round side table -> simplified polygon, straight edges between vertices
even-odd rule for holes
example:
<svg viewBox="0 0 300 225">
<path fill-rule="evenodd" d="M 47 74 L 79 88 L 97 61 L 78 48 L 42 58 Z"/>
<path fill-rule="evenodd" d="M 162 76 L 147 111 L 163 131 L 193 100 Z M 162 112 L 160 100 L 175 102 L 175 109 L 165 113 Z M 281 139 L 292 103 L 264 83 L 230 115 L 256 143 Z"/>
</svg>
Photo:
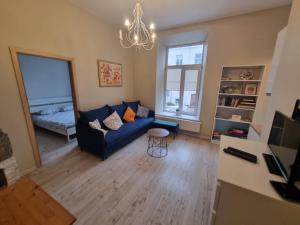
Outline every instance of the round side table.
<svg viewBox="0 0 300 225">
<path fill-rule="evenodd" d="M 165 129 L 159 128 L 151 128 L 153 129 L 149 129 L 147 133 L 149 137 L 148 140 L 148 145 L 147 152 L 151 157 L 160 158 L 167 156 L 168 152 L 168 147 L 167 140 L 169 133 L 169 131 Z"/>
</svg>

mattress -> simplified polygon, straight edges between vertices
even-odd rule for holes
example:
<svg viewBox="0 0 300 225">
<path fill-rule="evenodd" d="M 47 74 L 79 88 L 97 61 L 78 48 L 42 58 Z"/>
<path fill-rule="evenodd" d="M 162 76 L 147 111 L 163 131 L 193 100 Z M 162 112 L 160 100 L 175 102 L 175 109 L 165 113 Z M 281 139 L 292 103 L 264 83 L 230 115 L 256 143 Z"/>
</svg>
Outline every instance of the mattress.
<svg viewBox="0 0 300 225">
<path fill-rule="evenodd" d="M 74 112 L 72 111 L 68 111 L 66 112 L 60 112 L 52 114 L 46 115 L 32 115 L 32 118 L 33 122 L 36 126 L 47 127 L 57 129 L 67 130 L 68 128 L 76 126 L 75 125 L 75 119 Z"/>
</svg>

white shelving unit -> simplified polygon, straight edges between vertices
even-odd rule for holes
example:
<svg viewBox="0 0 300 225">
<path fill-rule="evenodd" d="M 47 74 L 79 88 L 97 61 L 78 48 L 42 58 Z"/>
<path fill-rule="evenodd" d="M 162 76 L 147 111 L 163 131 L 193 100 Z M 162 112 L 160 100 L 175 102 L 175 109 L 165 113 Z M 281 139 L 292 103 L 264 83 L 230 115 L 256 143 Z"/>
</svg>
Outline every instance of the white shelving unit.
<svg viewBox="0 0 300 225">
<path fill-rule="evenodd" d="M 250 111 L 254 111 L 256 109 L 248 108 L 250 109 L 237 107 L 223 106 L 219 106 L 218 104 L 217 108 L 233 109 L 242 110 Z"/>
<path fill-rule="evenodd" d="M 220 135 L 227 135 L 232 136 L 234 135 L 241 138 L 246 138 L 255 110 L 264 71 L 264 65 L 252 65 L 248 66 L 224 66 L 222 70 L 221 76 L 214 123 L 214 127 L 211 139 L 212 143 L 219 143 Z M 251 79 L 242 79 L 240 75 L 243 73 L 253 74 L 252 75 Z M 243 135 L 237 135 L 237 133 L 230 133 L 228 132 L 235 130 L 243 133 Z M 242 119 L 237 119 L 234 117 L 239 117 Z M 249 93 L 252 89 L 253 93 Z"/>
</svg>

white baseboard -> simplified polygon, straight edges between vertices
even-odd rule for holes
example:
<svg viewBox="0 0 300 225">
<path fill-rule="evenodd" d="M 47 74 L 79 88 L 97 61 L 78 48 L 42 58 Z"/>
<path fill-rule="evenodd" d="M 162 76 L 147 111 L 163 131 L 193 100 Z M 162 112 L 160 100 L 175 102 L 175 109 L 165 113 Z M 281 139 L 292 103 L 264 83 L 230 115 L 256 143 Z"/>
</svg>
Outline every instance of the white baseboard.
<svg viewBox="0 0 300 225">
<path fill-rule="evenodd" d="M 179 129 L 179 133 L 182 134 L 193 137 L 205 140 L 210 141 L 210 137 L 205 135 L 202 135 L 199 133 L 192 132 L 184 130 Z"/>
<path fill-rule="evenodd" d="M 31 167 L 33 168 L 26 169 L 22 171 L 20 171 L 20 175 L 21 177 L 29 174 L 38 168 L 34 167 Z"/>
</svg>

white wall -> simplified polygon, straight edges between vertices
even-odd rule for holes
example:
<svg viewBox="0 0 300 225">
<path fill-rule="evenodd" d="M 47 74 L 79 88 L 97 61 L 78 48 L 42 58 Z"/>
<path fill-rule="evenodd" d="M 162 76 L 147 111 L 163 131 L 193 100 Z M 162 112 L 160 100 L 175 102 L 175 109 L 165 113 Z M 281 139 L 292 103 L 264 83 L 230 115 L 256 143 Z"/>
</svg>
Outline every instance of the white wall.
<svg viewBox="0 0 300 225">
<path fill-rule="evenodd" d="M 68 62 L 66 61 L 47 58 L 25 55 L 19 55 L 19 60 L 24 82 L 28 99 L 30 100 L 48 98 L 71 97 L 71 89 Z"/>
<path fill-rule="evenodd" d="M 290 11 L 290 7 L 282 7 L 273 9 L 248 14 L 202 23 L 177 28 L 169 30 L 161 31 L 157 37 L 163 39 L 168 36 L 198 30 L 207 30 L 208 34 L 207 41 L 208 46 L 204 82 L 201 113 L 201 127 L 200 136 L 205 137 L 209 137 L 212 132 L 215 111 L 220 78 L 223 65 L 255 65 L 266 64 L 266 75 L 273 55 L 273 50 L 276 42 L 277 34 L 287 23 Z M 162 79 L 156 80 L 157 68 L 157 55 L 162 55 L 156 51 L 146 52 L 141 51 L 135 53 L 135 81 L 134 85 L 135 95 L 139 97 L 141 101 L 153 107 L 159 97 L 155 95 L 155 83 L 157 84 L 156 88 L 161 86 Z"/>
<path fill-rule="evenodd" d="M 300 63 L 300 1 L 294 0 L 293 3 L 290 18 L 288 24 L 286 37 L 285 42 L 279 64 L 276 78 L 273 85 L 272 94 L 269 98 L 269 106 L 266 113 L 265 120 L 263 125 L 262 140 L 267 141 L 270 131 L 271 126 L 275 111 L 278 110 L 291 117 L 294 107 L 296 99 L 300 99 L 300 71 L 299 67 Z"/>
<path fill-rule="evenodd" d="M 76 79 L 78 84 L 79 106 L 81 110 L 86 110 L 98 107 L 107 104 L 112 104 L 119 103 L 123 100 L 134 100 L 133 79 L 133 49 L 123 49 L 120 45 L 118 39 L 118 30 L 104 22 L 96 16 L 72 4 L 67 0 L 28 0 L 24 1 L 16 0 L 7 0 L 1 1 L 0 14 L 0 25 L 1 29 L 0 42 L 0 125 L 1 129 L 9 135 L 14 153 L 21 173 L 30 171 L 35 166 L 32 149 L 20 98 L 11 57 L 8 46 L 17 47 L 74 58 Z M 100 88 L 98 78 L 97 59 L 101 59 L 121 63 L 123 71 L 123 87 Z"/>
</svg>

